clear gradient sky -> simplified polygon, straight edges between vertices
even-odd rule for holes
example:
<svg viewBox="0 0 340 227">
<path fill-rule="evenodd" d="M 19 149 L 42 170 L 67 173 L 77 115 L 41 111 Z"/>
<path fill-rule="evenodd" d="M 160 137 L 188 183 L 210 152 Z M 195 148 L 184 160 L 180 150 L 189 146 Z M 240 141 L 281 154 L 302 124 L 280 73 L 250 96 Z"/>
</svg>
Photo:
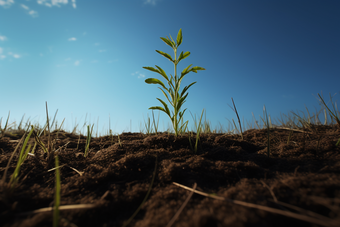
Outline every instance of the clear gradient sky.
<svg viewBox="0 0 340 227">
<path fill-rule="evenodd" d="M 237 116 L 231 108 L 233 98 L 244 127 L 248 128 L 247 123 L 254 125 L 253 113 L 258 121 L 262 118 L 264 105 L 274 124 L 278 124 L 277 119 L 292 112 L 307 116 L 306 106 L 312 115 L 321 109 L 317 94 L 322 92 L 326 102 L 332 97 L 337 104 L 340 88 L 340 0 L 334 0 L 208 0 L 17 0 L 0 0 L 0 114 L 3 126 L 10 110 L 10 122 L 19 122 L 23 115 L 33 123 L 46 121 L 45 102 L 48 103 L 50 118 L 58 111 L 57 117 L 59 124 L 65 118 L 64 128 L 69 131 L 77 124 L 81 127 L 85 124 L 95 124 L 94 131 L 105 135 L 109 127 L 109 117 L 113 133 L 139 132 L 148 116 L 152 116 L 151 106 L 161 105 L 156 97 L 166 100 L 157 85 L 145 84 L 145 79 L 152 77 L 164 80 L 159 74 L 143 69 L 143 66 L 160 66 L 169 75 L 175 73 L 173 64 L 154 50 L 160 50 L 174 56 L 173 50 L 159 38 L 170 35 L 175 39 L 181 27 L 184 39 L 178 51 L 190 51 L 191 55 L 178 64 L 178 74 L 189 65 L 203 67 L 207 70 L 186 74 L 181 88 L 196 80 L 198 82 L 189 89 L 189 95 L 183 107 L 187 109 L 184 120 L 189 120 L 189 127 L 194 126 L 190 112 L 198 117 L 206 108 L 206 118 L 211 122 L 213 129 L 222 125 L 225 131 L 233 118 L 237 123 Z M 159 116 L 159 130 L 164 132 L 170 125 L 170 119 L 162 112 Z M 153 111 L 157 119 L 159 111 Z"/>
</svg>

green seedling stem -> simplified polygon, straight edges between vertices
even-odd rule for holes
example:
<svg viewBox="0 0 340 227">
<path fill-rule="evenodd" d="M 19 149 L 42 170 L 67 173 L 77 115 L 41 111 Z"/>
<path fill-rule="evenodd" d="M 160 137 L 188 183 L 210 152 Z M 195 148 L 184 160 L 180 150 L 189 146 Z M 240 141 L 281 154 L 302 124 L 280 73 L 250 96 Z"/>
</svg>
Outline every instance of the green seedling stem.
<svg viewBox="0 0 340 227">
<path fill-rule="evenodd" d="M 37 135 L 35 131 L 33 131 L 33 132 L 35 139 L 36 143 L 43 149 L 44 153 L 50 154 L 49 153 L 49 151 L 44 144 L 40 139 L 41 132 L 40 135 Z"/>
<path fill-rule="evenodd" d="M 331 115 L 332 120 L 334 118 L 338 125 L 339 127 L 340 125 L 340 120 L 338 116 L 339 110 L 337 114 L 336 109 L 333 104 L 332 102 L 332 104 L 334 111 L 334 113 L 330 110 L 320 95 L 318 93 L 318 95 L 320 98 L 323 104 L 327 109 L 330 113 Z M 332 100 L 331 96 L 330 99 Z"/>
<path fill-rule="evenodd" d="M 156 135 L 157 135 L 159 122 L 159 116 L 158 114 L 157 126 L 156 124 L 153 111 L 152 109 L 153 123 L 154 127 Z"/>
<path fill-rule="evenodd" d="M 148 119 L 146 124 L 145 119 L 144 122 L 147 135 L 150 135 L 152 132 L 150 120 L 149 115 L 148 117 L 147 115 Z"/>
<path fill-rule="evenodd" d="M 59 223 L 59 215 L 60 197 L 60 175 L 59 164 L 58 155 L 56 155 L 55 158 L 55 168 L 56 166 L 55 173 L 55 194 L 54 201 L 53 218 L 53 227 L 58 227 Z"/>
<path fill-rule="evenodd" d="M 269 158 L 270 150 L 270 131 L 269 126 L 268 117 L 265 106 L 264 105 L 264 109 L 263 109 L 266 114 L 267 126 L 267 133 L 268 137 L 267 148 L 267 155 Z"/>
<path fill-rule="evenodd" d="M 9 111 L 8 117 L 6 121 L 5 127 L 2 129 L 1 127 L 2 117 L 0 120 L 0 131 L 1 133 L 0 138 L 3 137 L 3 136 L 5 133 L 7 129 L 9 119 L 10 115 L 10 113 Z"/>
<path fill-rule="evenodd" d="M 2 178 L 1 184 L 0 186 L 3 185 L 4 187 L 5 183 L 7 174 L 9 166 L 14 156 L 14 155 L 18 149 L 23 139 L 23 137 L 24 139 L 26 135 L 26 131 L 25 133 L 20 140 L 17 145 L 9 160 L 5 169 L 4 174 Z"/>
<path fill-rule="evenodd" d="M 118 141 L 121 148 L 122 146 L 119 135 L 118 133 L 117 137 L 118 135 Z"/>
<path fill-rule="evenodd" d="M 194 149 L 192 146 L 190 135 L 190 133 L 188 133 L 189 137 L 189 141 L 191 149 L 196 153 L 197 153 L 197 148 L 198 142 L 200 137 L 199 136 L 202 128 L 201 126 L 201 122 L 204 111 L 204 110 L 203 108 L 199 123 L 197 126 L 196 119 L 193 118 L 193 115 L 192 117 L 194 120 L 195 125 L 196 129 L 196 140 Z"/>
<path fill-rule="evenodd" d="M 330 95 L 330 99 L 334 110 L 334 113 L 330 110 L 326 104 L 323 99 L 320 95 L 319 93 L 318 95 L 320 98 L 322 102 L 322 103 L 327 109 L 330 112 L 332 120 L 333 123 L 333 118 L 334 118 L 340 128 L 340 120 L 338 116 L 339 111 L 337 109 L 334 105 L 332 101 L 332 97 Z M 336 146 L 339 146 L 340 142 L 340 137 L 336 144 Z M 326 117 L 327 114 L 325 112 L 325 123 L 327 118 Z"/>
<path fill-rule="evenodd" d="M 88 153 L 90 142 L 93 129 L 94 125 L 94 123 L 91 128 L 91 129 L 90 131 L 90 127 L 88 124 L 87 129 L 87 137 L 85 150 L 84 157 L 86 157 Z"/>
<path fill-rule="evenodd" d="M 157 109 L 162 111 L 168 115 L 171 120 L 175 133 L 176 138 L 180 132 L 183 132 L 183 128 L 186 127 L 187 123 L 180 125 L 179 124 L 184 115 L 186 108 L 181 112 L 181 108 L 189 94 L 185 92 L 193 85 L 197 82 L 194 82 L 184 88 L 181 93 L 179 93 L 180 87 L 181 82 L 185 75 L 191 72 L 197 73 L 198 70 L 205 70 L 204 68 L 196 66 L 191 69 L 192 64 L 190 65 L 181 72 L 181 75 L 178 79 L 177 70 L 177 64 L 182 60 L 186 58 L 190 55 L 190 52 L 188 51 L 184 53 L 182 51 L 177 60 L 177 49 L 182 42 L 182 30 L 180 29 L 177 36 L 176 43 L 175 42 L 170 35 L 171 41 L 168 37 L 166 38 L 161 37 L 162 41 L 163 41 L 174 50 L 174 59 L 168 54 L 158 50 L 155 51 L 160 54 L 169 60 L 174 64 L 174 71 L 175 75 L 174 77 L 170 74 L 171 77 L 170 80 L 164 70 L 156 65 L 156 69 L 152 67 L 142 67 L 145 69 L 158 73 L 168 82 L 169 88 L 165 87 L 164 83 L 157 79 L 153 78 L 149 78 L 145 80 L 146 83 L 151 84 L 158 84 L 163 88 L 159 88 L 172 106 L 174 110 L 171 114 L 167 104 L 163 100 L 156 98 L 162 103 L 163 107 L 157 106 L 150 107 L 149 109 Z M 164 90 L 166 90 L 170 97 L 166 94 Z"/>
<path fill-rule="evenodd" d="M 14 173 L 13 173 L 9 183 L 10 184 L 12 189 L 14 188 L 18 181 L 18 177 L 20 169 L 20 168 L 22 164 L 25 160 L 26 159 L 30 149 L 31 145 L 29 145 L 25 152 L 25 149 L 26 147 L 29 139 L 31 135 L 34 130 L 34 128 L 35 127 L 31 126 L 32 128 L 31 130 L 24 141 L 17 163 L 17 165 L 15 169 Z"/>
<path fill-rule="evenodd" d="M 243 140 L 243 136 L 241 124 L 240 120 L 236 107 L 234 103 L 233 98 L 231 98 L 233 103 L 234 109 L 232 107 L 232 110 L 236 113 L 238 120 L 240 128 L 241 135 L 241 139 Z M 236 127 L 235 123 L 234 121 L 235 129 Z"/>
</svg>

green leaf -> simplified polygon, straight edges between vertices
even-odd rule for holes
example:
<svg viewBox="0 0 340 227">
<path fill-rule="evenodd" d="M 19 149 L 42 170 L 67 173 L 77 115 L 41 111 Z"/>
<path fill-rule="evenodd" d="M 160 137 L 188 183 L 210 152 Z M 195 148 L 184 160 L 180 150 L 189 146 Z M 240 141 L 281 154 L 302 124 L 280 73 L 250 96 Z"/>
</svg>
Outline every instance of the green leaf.
<svg viewBox="0 0 340 227">
<path fill-rule="evenodd" d="M 156 65 L 156 67 L 159 69 L 156 69 L 152 67 L 142 67 L 145 69 L 158 73 L 161 75 L 168 81 L 168 77 L 164 71 L 163 69 Z"/>
<path fill-rule="evenodd" d="M 165 39 L 167 38 L 160 37 L 166 44 L 173 48 L 175 45 L 175 43 L 170 41 L 171 40 Z"/>
<path fill-rule="evenodd" d="M 156 65 L 157 69 L 158 67 L 159 72 L 157 73 L 159 73 L 168 81 L 169 81 L 168 77 L 163 69 L 159 67 Z"/>
<path fill-rule="evenodd" d="M 179 120 L 180 121 L 181 120 L 184 115 L 184 114 L 186 110 L 185 108 L 183 111 L 179 113 L 179 117 L 180 115 Z"/>
<path fill-rule="evenodd" d="M 205 70 L 205 68 L 200 67 L 196 66 L 191 69 L 189 70 L 194 72 L 197 73 L 197 70 Z"/>
<path fill-rule="evenodd" d="M 194 82 L 189 85 L 187 87 L 186 85 L 182 92 L 181 94 L 181 98 L 187 90 L 194 84 L 197 82 Z"/>
<path fill-rule="evenodd" d="M 168 54 L 164 52 L 157 50 L 155 51 L 157 52 L 168 59 L 172 62 L 174 62 L 171 56 Z"/>
<path fill-rule="evenodd" d="M 166 97 L 170 104 L 171 103 L 172 103 L 168 97 L 168 95 L 160 88 L 159 88 L 163 93 Z M 167 91 L 170 93 L 168 89 Z"/>
<path fill-rule="evenodd" d="M 169 115 L 167 116 L 171 117 L 170 114 L 170 112 L 166 103 L 162 100 L 158 98 L 157 98 L 163 105 L 165 109 L 165 112 Z"/>
<path fill-rule="evenodd" d="M 189 68 L 193 65 L 191 64 L 183 70 L 181 74 L 185 74 L 184 75 L 188 73 L 189 72 Z"/>
<path fill-rule="evenodd" d="M 175 102 L 174 97 L 174 93 L 172 89 L 170 89 L 170 93 L 169 91 L 171 98 L 172 102 L 170 102 L 173 107 L 174 105 L 174 100 Z"/>
<path fill-rule="evenodd" d="M 177 36 L 177 46 L 179 46 L 182 42 L 182 30 L 180 29 Z"/>
<path fill-rule="evenodd" d="M 173 43 L 175 44 L 174 40 L 173 39 L 169 33 L 171 39 Z M 176 45 L 174 45 L 174 46 L 175 46 Z"/>
<path fill-rule="evenodd" d="M 183 54 L 183 51 L 182 51 L 177 61 L 177 63 L 182 60 L 186 58 L 190 55 L 190 52 L 188 51 Z"/>
<path fill-rule="evenodd" d="M 163 83 L 163 82 L 157 79 L 153 78 L 149 78 L 145 80 L 146 83 L 151 84 L 158 84 L 162 86 L 163 88 L 167 90 L 167 89 Z"/>
<path fill-rule="evenodd" d="M 178 111 L 179 109 L 180 111 L 181 106 L 184 104 L 185 100 L 188 95 L 188 92 L 185 96 L 180 98 L 178 102 L 176 107 Z"/>
<path fill-rule="evenodd" d="M 158 70 L 152 67 L 142 67 L 145 69 L 155 72 L 160 73 Z"/>
<path fill-rule="evenodd" d="M 167 115 L 168 113 L 164 110 L 165 109 L 159 106 L 155 106 L 148 108 L 151 110 L 159 110 L 165 112 Z"/>
</svg>

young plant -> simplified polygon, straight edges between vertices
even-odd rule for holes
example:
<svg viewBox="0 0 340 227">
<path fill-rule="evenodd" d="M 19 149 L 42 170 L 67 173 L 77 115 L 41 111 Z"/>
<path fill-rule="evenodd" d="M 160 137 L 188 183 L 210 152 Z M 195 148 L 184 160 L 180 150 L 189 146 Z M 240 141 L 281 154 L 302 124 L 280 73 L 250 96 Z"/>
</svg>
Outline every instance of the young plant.
<svg viewBox="0 0 340 227">
<path fill-rule="evenodd" d="M 189 137 L 189 141 L 191 149 L 196 153 L 197 153 L 197 148 L 198 142 L 200 137 L 199 136 L 201 132 L 202 129 L 201 122 L 204 111 L 204 109 L 203 109 L 200 120 L 198 126 L 196 123 L 196 118 L 195 116 L 195 121 L 194 121 L 196 129 L 196 141 L 194 149 L 191 142 L 190 133 L 188 133 Z"/>
<path fill-rule="evenodd" d="M 90 131 L 90 127 L 88 124 L 87 129 L 87 137 L 85 149 L 84 157 L 87 157 L 88 152 L 91 138 L 94 124 L 93 124 L 91 128 L 91 129 Z"/>
<path fill-rule="evenodd" d="M 265 106 L 264 106 L 263 110 L 266 114 L 266 118 L 267 124 L 266 123 L 267 127 L 267 138 L 268 136 L 267 141 L 267 155 L 269 158 L 270 152 L 270 129 L 269 125 L 267 112 Z"/>
<path fill-rule="evenodd" d="M 161 37 L 162 40 L 174 50 L 174 59 L 168 54 L 158 50 L 155 51 L 160 54 L 172 62 L 173 62 L 175 75 L 173 77 L 170 73 L 171 78 L 169 78 L 162 68 L 156 65 L 157 69 L 150 67 L 142 67 L 145 69 L 158 73 L 168 82 L 169 88 L 166 87 L 163 82 L 157 79 L 153 78 L 149 78 L 145 80 L 146 83 L 151 84 L 158 84 L 162 86 L 161 90 L 169 102 L 173 107 L 174 111 L 171 113 L 166 103 L 162 99 L 156 98 L 163 104 L 164 108 L 159 106 L 154 106 L 148 109 L 157 109 L 165 112 L 170 118 L 175 132 L 176 138 L 179 133 L 188 123 L 188 121 L 181 125 L 179 125 L 180 120 L 182 119 L 186 109 L 181 112 L 181 108 L 185 100 L 189 93 L 185 93 L 196 81 L 187 86 L 185 86 L 181 93 L 179 93 L 180 87 L 181 82 L 185 75 L 192 71 L 193 72 L 197 73 L 198 70 L 205 70 L 204 68 L 196 66 L 191 69 L 192 64 L 183 70 L 180 77 L 178 77 L 177 72 L 177 64 L 182 60 L 188 57 L 191 54 L 188 51 L 183 54 L 183 50 L 177 59 L 177 49 L 182 42 L 182 30 L 180 29 L 178 33 L 176 43 L 175 42 L 170 35 L 171 40 L 167 37 L 168 38 Z M 170 96 L 170 99 L 169 97 L 162 88 L 165 89 Z"/>
<path fill-rule="evenodd" d="M 10 114 L 10 111 L 9 114 L 4 128 L 2 129 L 1 125 L 2 119 L 1 117 L 0 122 L 0 131 L 1 135 L 0 133 L 0 138 L 3 137 L 6 131 L 8 126 L 8 122 Z"/>
<path fill-rule="evenodd" d="M 30 150 L 31 146 L 32 145 L 28 145 L 28 146 L 25 152 L 25 149 L 26 147 L 31 135 L 34 130 L 34 128 L 35 127 L 31 126 L 32 128 L 30 132 L 28 134 L 22 146 L 21 153 L 20 151 L 19 157 L 17 163 L 17 165 L 14 172 L 11 177 L 9 184 L 10 184 L 12 189 L 14 188 L 18 181 L 18 180 L 20 169 L 21 166 L 26 159 Z"/>
</svg>

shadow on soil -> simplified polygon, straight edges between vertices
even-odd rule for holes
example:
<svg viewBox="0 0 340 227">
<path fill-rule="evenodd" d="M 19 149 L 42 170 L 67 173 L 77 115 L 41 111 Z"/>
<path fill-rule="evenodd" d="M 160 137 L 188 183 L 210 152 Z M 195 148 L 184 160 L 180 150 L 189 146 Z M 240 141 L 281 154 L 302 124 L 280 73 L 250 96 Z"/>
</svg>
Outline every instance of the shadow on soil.
<svg viewBox="0 0 340 227">
<path fill-rule="evenodd" d="M 172 226 L 187 227 L 258 226 L 340 226 L 340 146 L 335 146 L 340 134 L 339 126 L 314 125 L 309 129 L 302 129 L 293 132 L 282 129 L 270 129 L 270 155 L 267 157 L 267 129 L 252 129 L 243 133 L 243 141 L 239 135 L 217 134 L 202 134 L 196 155 L 190 148 L 188 135 L 175 137 L 166 133 L 148 136 L 140 133 L 124 133 L 119 136 L 121 144 L 117 136 L 92 138 L 88 156 L 84 157 L 86 137 L 81 136 L 78 144 L 79 137 L 62 131 L 57 136 L 55 131 L 51 135 L 56 149 L 62 146 L 58 151 L 61 181 L 61 205 L 82 204 L 95 204 L 95 208 L 60 210 L 60 226 L 122 226 L 128 220 L 141 204 L 149 189 L 156 163 L 156 176 L 150 194 L 141 209 L 128 226 L 143 227 L 166 226 L 180 208 L 191 192 L 172 183 L 175 182 L 191 188 L 197 183 L 196 190 L 217 195 L 228 199 L 246 202 L 318 218 L 324 221 L 321 225 L 261 210 L 233 204 L 194 193 Z M 4 186 L 0 186 L 0 226 L 52 226 L 53 215 L 51 211 L 33 214 L 28 212 L 38 209 L 53 206 L 54 196 L 55 171 L 47 171 L 54 167 L 54 162 L 48 164 L 40 147 L 35 153 L 35 157 L 29 156 L 21 167 L 19 183 L 12 193 L 8 193 Z M 0 140 L 0 177 L 4 175 L 5 168 L 18 142 L 21 137 L 8 134 Z M 15 154 L 7 174 L 7 183 L 15 168 L 19 154 Z M 47 136 L 42 136 L 42 141 L 47 145 Z M 29 143 L 34 144 L 32 137 Z"/>
</svg>

